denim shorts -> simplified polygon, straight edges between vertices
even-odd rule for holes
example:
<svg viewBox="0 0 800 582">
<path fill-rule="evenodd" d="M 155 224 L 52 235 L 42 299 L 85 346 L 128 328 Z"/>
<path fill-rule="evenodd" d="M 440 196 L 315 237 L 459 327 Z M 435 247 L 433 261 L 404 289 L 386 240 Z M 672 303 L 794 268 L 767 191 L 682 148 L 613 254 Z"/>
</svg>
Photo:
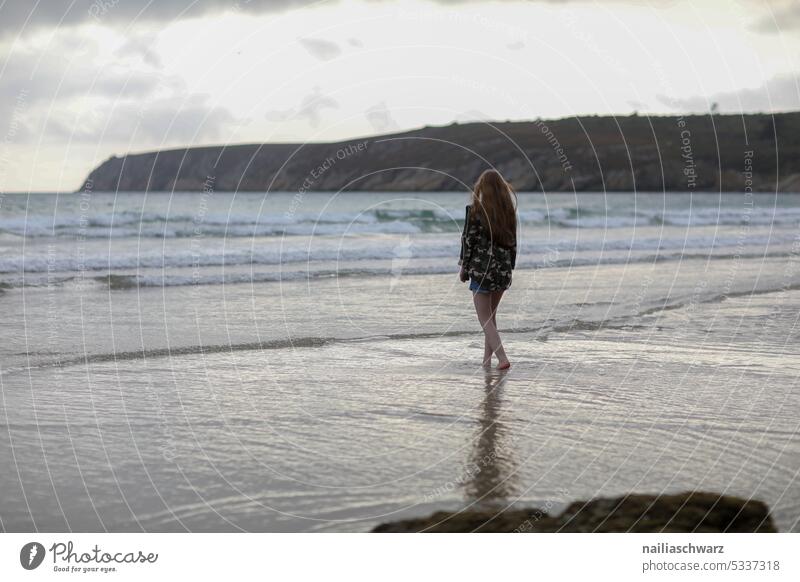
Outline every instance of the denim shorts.
<svg viewBox="0 0 800 582">
<path fill-rule="evenodd" d="M 476 279 L 470 279 L 470 283 L 469 288 L 473 293 L 490 293 L 493 291 L 482 288 L 479 283 Z"/>
</svg>

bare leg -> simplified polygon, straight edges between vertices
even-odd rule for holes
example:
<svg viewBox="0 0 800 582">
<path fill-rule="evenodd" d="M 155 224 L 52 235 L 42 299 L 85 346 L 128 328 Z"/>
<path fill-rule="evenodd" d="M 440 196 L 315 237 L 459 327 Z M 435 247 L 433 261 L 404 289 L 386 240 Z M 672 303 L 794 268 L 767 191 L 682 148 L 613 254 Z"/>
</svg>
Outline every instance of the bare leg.
<svg viewBox="0 0 800 582">
<path fill-rule="evenodd" d="M 490 294 L 491 300 L 492 314 L 492 318 L 496 328 L 496 316 L 499 305 L 504 293 L 504 289 L 499 291 L 495 291 Z"/>
<path fill-rule="evenodd" d="M 497 328 L 496 319 L 496 315 L 499 304 L 505 290 L 494 292 L 489 295 L 491 302 L 492 318 L 495 328 Z M 485 333 L 483 367 L 491 367 L 492 350 L 488 338 Z"/>
<path fill-rule="evenodd" d="M 496 317 L 500 302 L 504 294 L 504 290 L 502 290 L 491 293 L 492 319 L 495 329 L 497 329 Z M 507 369 L 511 365 L 506 355 L 502 344 L 502 340 L 500 340 L 500 347 L 497 352 L 499 361 L 498 369 Z M 498 332 L 498 338 L 500 338 L 499 331 Z"/>
<path fill-rule="evenodd" d="M 473 293 L 473 300 L 478 318 L 485 335 L 485 347 L 488 343 L 489 353 L 487 362 L 486 350 L 484 356 L 484 365 L 491 365 L 491 355 L 496 354 L 500 363 L 497 368 L 502 369 L 508 368 L 510 364 L 504 350 L 496 327 L 494 313 L 492 306 L 492 294 L 480 293 Z M 499 293 L 497 300 L 498 305 L 502 293 Z"/>
<path fill-rule="evenodd" d="M 484 333 L 484 349 L 483 362 L 482 364 L 484 368 L 490 368 L 492 359 L 492 351 L 489 342 L 488 336 Z"/>
</svg>

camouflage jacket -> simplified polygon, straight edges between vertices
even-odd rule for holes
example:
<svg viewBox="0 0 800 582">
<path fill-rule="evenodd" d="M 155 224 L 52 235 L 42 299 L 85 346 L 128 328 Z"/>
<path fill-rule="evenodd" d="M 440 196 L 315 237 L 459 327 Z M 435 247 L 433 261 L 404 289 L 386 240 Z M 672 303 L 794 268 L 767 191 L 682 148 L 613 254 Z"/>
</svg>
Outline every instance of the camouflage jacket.
<svg viewBox="0 0 800 582">
<path fill-rule="evenodd" d="M 459 263 L 472 280 L 476 280 L 483 289 L 494 291 L 506 289 L 510 287 L 512 279 L 512 271 L 515 267 L 516 257 L 516 245 L 508 248 L 493 243 L 489 234 L 481 223 L 479 218 L 475 221 L 470 221 L 471 206 L 467 204 L 464 227 L 461 239 L 461 250 Z"/>
</svg>

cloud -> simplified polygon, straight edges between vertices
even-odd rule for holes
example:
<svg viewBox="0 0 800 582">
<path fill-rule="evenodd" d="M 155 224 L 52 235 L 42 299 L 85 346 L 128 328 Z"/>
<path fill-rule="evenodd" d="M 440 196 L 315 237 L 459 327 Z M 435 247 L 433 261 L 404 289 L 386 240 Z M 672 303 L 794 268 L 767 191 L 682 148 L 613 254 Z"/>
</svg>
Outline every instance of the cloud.
<svg viewBox="0 0 800 582">
<path fill-rule="evenodd" d="M 78 26 L 86 23 L 129 26 L 138 23 L 169 23 L 175 21 L 201 17 L 223 12 L 238 12 L 248 14 L 274 13 L 319 4 L 319 0 L 75 0 L 69 2 L 18 0 L 0 1 L 0 38 L 24 34 L 41 29 Z M 770 16 L 756 21 L 754 29 L 764 32 L 795 29 L 800 25 L 800 7 L 795 0 L 751 0 L 755 8 L 774 6 L 775 20 Z M 448 6 L 459 4 L 479 3 L 483 0 L 431 0 L 432 2 Z M 543 3 L 581 4 L 591 0 L 533 0 Z M 672 6 L 676 0 L 656 0 L 654 6 Z M 605 0 L 610 4 L 637 4 L 632 0 Z M 503 0 L 509 2 L 521 2 L 524 0 Z M 326 5 L 337 1 L 331 0 Z"/>
<path fill-rule="evenodd" d="M 319 4 L 321 0 L 72 0 L 68 3 L 54 0 L 0 0 L 0 37 L 29 33 L 40 29 L 70 27 L 86 24 L 123 25 L 160 23 L 167 24 L 174 21 L 196 18 L 224 12 L 238 12 L 246 14 L 274 13 Z M 482 0 L 431 0 L 436 3 L 445 5 L 477 3 Z M 560 0 L 566 2 L 586 2 L 590 0 Z M 337 0 L 330 0 L 322 5 L 334 4 Z M 616 3 L 632 0 L 607 0 Z M 536 0 L 540 2 L 551 2 L 559 0 Z M 517 3 L 522 0 L 504 0 Z M 661 0 L 666 3 L 674 0 Z"/>
<path fill-rule="evenodd" d="M 321 39 L 302 38 L 298 40 L 299 44 L 309 52 L 313 56 L 318 59 L 328 61 L 337 57 L 342 53 L 341 49 L 336 43 Z"/>
<path fill-rule="evenodd" d="M 35 140 L 44 143 L 62 143 L 68 140 L 80 142 L 119 141 L 127 144 L 136 133 L 136 143 L 160 144 L 164 138 L 171 142 L 218 137 L 226 125 L 236 120 L 227 109 L 208 104 L 208 96 L 188 93 L 185 82 L 178 77 L 162 74 L 156 69 L 131 68 L 124 55 L 147 59 L 146 37 L 138 37 L 133 44 L 123 46 L 122 54 L 108 60 L 91 40 L 66 34 L 54 36 L 46 49 L 33 45 L 14 51 L 7 56 L 0 84 L 0 132 L 13 127 L 13 144 L 30 143 Z"/>
<path fill-rule="evenodd" d="M 268 121 L 281 122 L 293 119 L 297 119 L 306 120 L 314 128 L 319 127 L 321 120 L 321 111 L 326 108 L 336 109 L 339 108 L 339 103 L 333 98 L 323 94 L 319 86 L 315 86 L 312 93 L 304 97 L 299 107 L 282 110 L 272 110 L 267 112 L 265 117 Z"/>
<path fill-rule="evenodd" d="M 794 110 L 800 109 L 800 76 L 794 75 L 775 76 L 757 89 L 743 89 L 738 91 L 718 93 L 708 97 L 697 96 L 683 99 L 677 99 L 662 95 L 657 97 L 661 103 L 679 111 L 688 112 L 708 112 L 714 103 L 718 104 L 720 113 L 739 113 L 768 112 Z"/>
<path fill-rule="evenodd" d="M 297 117 L 307 119 L 312 127 L 318 127 L 321 121 L 321 111 L 326 108 L 338 109 L 339 104 L 336 100 L 323 94 L 318 86 L 315 86 L 313 92 L 304 98 L 297 113 Z"/>
<path fill-rule="evenodd" d="M 15 141 L 21 142 L 32 138 L 34 126 L 41 127 L 41 119 L 50 109 L 55 110 L 68 106 L 78 111 L 89 104 L 99 110 L 130 101 L 138 103 L 153 98 L 160 90 L 166 94 L 180 94 L 185 91 L 183 83 L 177 78 L 161 76 L 152 72 L 130 70 L 116 64 L 98 69 L 93 63 L 93 49 L 86 50 L 81 58 L 67 59 L 65 51 L 56 43 L 53 50 L 44 55 L 33 51 L 17 51 L 8 57 L 0 81 L 0 131 L 14 123 L 19 128 Z M 51 136 L 44 135 L 43 140 Z"/>
<path fill-rule="evenodd" d="M 769 14 L 759 19 L 752 27 L 753 30 L 764 33 L 775 33 L 791 31 L 800 28 L 800 3 L 791 0 L 788 2 L 776 2 L 780 5 L 771 10 Z"/>
<path fill-rule="evenodd" d="M 393 118 L 385 102 L 383 101 L 369 108 L 365 112 L 365 116 L 372 127 L 377 132 L 390 131 L 399 127 Z"/>
<path fill-rule="evenodd" d="M 120 48 L 116 50 L 114 55 L 122 58 L 131 57 L 140 59 L 144 64 L 156 69 L 162 68 L 162 63 L 160 58 L 153 47 L 157 36 L 155 33 L 142 33 L 138 34 L 131 34 Z"/>
<path fill-rule="evenodd" d="M 50 139 L 95 143 L 103 142 L 120 143 L 134 143 L 138 147 L 149 145 L 174 144 L 189 145 L 209 139 L 217 139 L 225 135 L 225 129 L 238 121 L 227 109 L 209 105 L 207 95 L 192 94 L 179 98 L 166 98 L 144 103 L 129 102 L 100 110 L 91 110 L 77 117 L 69 109 L 52 112 L 44 122 L 43 130 Z"/>
<path fill-rule="evenodd" d="M 296 110 L 289 108 L 291 109 L 275 110 L 270 110 L 266 112 L 264 117 L 267 121 L 274 122 L 283 122 L 289 120 L 294 114 Z"/>
<path fill-rule="evenodd" d="M 17 0 L 7 0 L 0 4 L 0 36 L 25 33 L 43 28 L 74 26 L 90 23 L 117 24 L 129 25 L 135 23 L 165 22 L 194 18 L 225 11 L 237 11 L 248 13 L 278 12 L 317 3 L 316 0 L 112 0 L 74 0 L 70 2 Z"/>
<path fill-rule="evenodd" d="M 20 88 L 12 98 L 8 98 L 4 97 L 0 102 L 0 137 L 0 167 L 5 158 L 5 150 L 10 146 L 18 142 L 24 142 L 31 138 L 32 132 L 27 119 L 28 101 L 29 95 L 28 91 Z"/>
<path fill-rule="evenodd" d="M 59 101 L 78 96 L 85 98 L 111 98 L 142 99 L 150 96 L 161 86 L 178 89 L 182 82 L 176 77 L 165 77 L 155 71 L 133 69 L 117 61 L 101 66 L 97 64 L 99 49 L 91 43 L 82 46 L 73 39 L 72 45 L 58 36 L 44 53 L 41 49 L 16 50 L 8 55 L 0 79 L 0 100 L 6 100 L 24 88 L 29 94 L 29 102 L 36 103 Z"/>
</svg>

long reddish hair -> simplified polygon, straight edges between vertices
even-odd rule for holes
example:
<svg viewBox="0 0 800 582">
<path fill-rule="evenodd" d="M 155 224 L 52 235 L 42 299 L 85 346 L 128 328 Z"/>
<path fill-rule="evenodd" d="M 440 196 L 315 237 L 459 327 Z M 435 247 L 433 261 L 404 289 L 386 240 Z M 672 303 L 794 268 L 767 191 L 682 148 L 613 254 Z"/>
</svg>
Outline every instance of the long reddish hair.
<svg viewBox="0 0 800 582">
<path fill-rule="evenodd" d="M 488 228 L 490 238 L 494 244 L 510 248 L 516 244 L 517 219 L 516 214 L 517 196 L 510 184 L 495 170 L 490 169 L 483 172 L 475 183 L 471 198 L 472 210 L 470 214 L 473 221 L 480 219 L 483 225 Z"/>
</svg>

